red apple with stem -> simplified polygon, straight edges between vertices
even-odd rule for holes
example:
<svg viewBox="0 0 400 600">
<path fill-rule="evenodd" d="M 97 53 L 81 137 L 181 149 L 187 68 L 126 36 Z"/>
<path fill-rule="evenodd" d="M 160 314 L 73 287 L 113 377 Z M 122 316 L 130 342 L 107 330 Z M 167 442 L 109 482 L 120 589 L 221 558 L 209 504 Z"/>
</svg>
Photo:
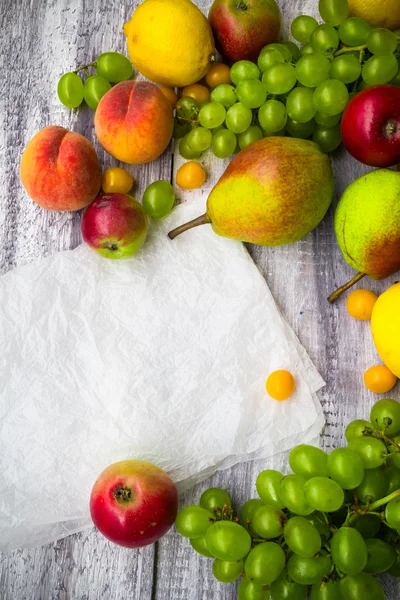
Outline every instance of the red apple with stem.
<svg viewBox="0 0 400 600">
<path fill-rule="evenodd" d="M 111 465 L 103 471 L 94 484 L 90 499 L 90 511 L 93 522 L 99 531 L 108 539 L 116 544 L 130 548 L 139 548 L 153 543 L 166 534 L 175 521 L 178 507 L 178 494 L 175 484 L 163 470 L 148 462 L 137 460 L 125 460 Z"/>
<path fill-rule="evenodd" d="M 343 143 L 348 152 L 360 162 L 373 167 L 390 167 L 400 162 L 400 88 L 392 85 L 387 84 L 366 88 L 351 99 L 344 112 L 341 123 L 341 128 Z"/>
<path fill-rule="evenodd" d="M 275 0 L 214 0 L 209 12 L 208 18 L 211 26 L 218 51 L 230 61 L 249 60 L 256 62 L 260 52 L 265 45 L 277 41 L 280 32 L 281 22 L 281 15 L 280 10 Z"/>
<path fill-rule="evenodd" d="M 148 229 L 148 219 L 143 210 L 142 205 L 129 195 L 120 193 L 109 193 L 98 196 L 87 208 L 83 216 L 81 226 L 83 239 L 92 249 L 106 258 L 117 259 L 129 257 L 138 252 L 145 242 Z"/>
</svg>

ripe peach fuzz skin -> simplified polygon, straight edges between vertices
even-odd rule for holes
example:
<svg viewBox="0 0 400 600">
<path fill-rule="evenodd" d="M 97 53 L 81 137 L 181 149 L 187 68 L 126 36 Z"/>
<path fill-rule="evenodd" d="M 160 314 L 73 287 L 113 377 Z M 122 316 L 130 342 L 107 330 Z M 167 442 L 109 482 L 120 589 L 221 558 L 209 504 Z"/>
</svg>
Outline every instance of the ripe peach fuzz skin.
<svg viewBox="0 0 400 600">
<path fill-rule="evenodd" d="M 28 144 L 22 156 L 20 168 L 20 175 L 22 183 L 30 197 L 40 206 L 46 209 L 56 211 L 75 211 L 87 206 L 97 195 L 101 186 L 102 175 L 100 165 L 94 147 L 86 138 L 79 134 L 58 126 L 48 126 L 37 133 Z"/>
<path fill-rule="evenodd" d="M 141 164 L 157 159 L 167 147 L 171 139 L 173 130 L 173 110 L 170 102 L 159 88 L 153 83 L 145 81 L 134 81 L 128 80 L 118 84 L 105 94 L 98 105 L 95 116 L 95 128 L 98 139 L 107 152 L 119 160 L 129 164 Z"/>
</svg>

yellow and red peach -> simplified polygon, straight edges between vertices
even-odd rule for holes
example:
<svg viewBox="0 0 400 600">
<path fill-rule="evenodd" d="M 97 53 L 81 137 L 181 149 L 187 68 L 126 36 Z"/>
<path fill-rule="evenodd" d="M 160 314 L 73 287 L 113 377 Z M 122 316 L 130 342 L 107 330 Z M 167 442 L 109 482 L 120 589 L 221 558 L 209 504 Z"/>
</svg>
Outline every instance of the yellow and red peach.
<svg viewBox="0 0 400 600">
<path fill-rule="evenodd" d="M 102 146 L 114 157 L 121 161 L 131 164 L 141 164 L 157 159 L 167 147 L 171 139 L 173 130 L 173 112 L 171 104 L 159 87 L 152 83 L 145 81 L 133 81 L 129 80 L 120 83 L 115 86 L 104 95 L 97 108 L 95 116 L 95 127 L 97 136 Z"/>
<path fill-rule="evenodd" d="M 101 186 L 101 168 L 94 147 L 86 138 L 79 134 L 58 126 L 48 126 L 37 133 L 27 145 L 21 159 L 20 172 L 21 181 L 30 197 L 39 205 L 46 209 L 56 211 L 71 211 L 78 210 L 88 205 L 97 195 Z"/>
</svg>

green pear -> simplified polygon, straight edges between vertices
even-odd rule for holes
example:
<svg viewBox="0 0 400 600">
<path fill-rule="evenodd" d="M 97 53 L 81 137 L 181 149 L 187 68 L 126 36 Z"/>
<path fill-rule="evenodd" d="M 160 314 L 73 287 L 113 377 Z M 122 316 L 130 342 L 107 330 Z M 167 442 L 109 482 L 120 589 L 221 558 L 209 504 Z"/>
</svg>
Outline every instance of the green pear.
<svg viewBox="0 0 400 600">
<path fill-rule="evenodd" d="M 334 180 L 330 160 L 314 142 L 298 139 L 282 137 L 268 137 L 252 143 L 242 150 L 232 161 L 211 192 L 208 198 L 206 214 L 170 232 L 168 236 L 172 239 L 184 231 L 201 224 L 210 223 L 215 233 L 221 236 L 260 245 L 273 246 L 291 243 L 302 239 L 318 225 L 326 214 L 332 200 L 334 191 Z"/>
<path fill-rule="evenodd" d="M 400 173 L 389 169 L 379 169 L 368 173 L 359 178 L 349 185 L 341 197 L 336 210 L 334 223 L 337 240 L 344 257 L 348 264 L 359 272 L 348 284 L 335 291 L 328 299 L 332 303 L 345 291 L 366 275 L 377 280 L 384 279 L 400 269 Z"/>
</svg>

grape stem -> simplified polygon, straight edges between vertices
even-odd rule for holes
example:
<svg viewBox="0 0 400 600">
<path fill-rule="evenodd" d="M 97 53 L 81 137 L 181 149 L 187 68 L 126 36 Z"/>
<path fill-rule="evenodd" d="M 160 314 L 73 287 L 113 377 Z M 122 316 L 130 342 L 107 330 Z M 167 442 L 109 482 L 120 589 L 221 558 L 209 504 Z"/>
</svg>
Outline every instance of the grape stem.
<svg viewBox="0 0 400 600">
<path fill-rule="evenodd" d="M 379 436 L 386 442 L 390 445 L 394 446 L 400 453 L 400 445 L 390 438 L 383 432 L 378 432 Z M 396 454 L 398 453 L 393 453 Z"/>
<path fill-rule="evenodd" d="M 348 52 L 363 52 L 367 49 L 367 45 L 362 45 L 358 46 L 352 47 L 345 46 L 333 54 L 334 58 Z"/>
<path fill-rule="evenodd" d="M 74 72 L 76 75 L 79 71 L 83 70 L 86 70 L 86 72 L 89 67 L 94 67 L 94 69 L 97 65 L 97 63 L 95 60 L 94 62 L 86 64 L 80 67 L 76 70 Z"/>
<path fill-rule="evenodd" d="M 378 500 L 371 504 L 369 508 L 369 512 L 373 512 L 377 508 L 381 507 L 400 495 L 400 489 L 399 489 L 384 497 Z"/>
</svg>

